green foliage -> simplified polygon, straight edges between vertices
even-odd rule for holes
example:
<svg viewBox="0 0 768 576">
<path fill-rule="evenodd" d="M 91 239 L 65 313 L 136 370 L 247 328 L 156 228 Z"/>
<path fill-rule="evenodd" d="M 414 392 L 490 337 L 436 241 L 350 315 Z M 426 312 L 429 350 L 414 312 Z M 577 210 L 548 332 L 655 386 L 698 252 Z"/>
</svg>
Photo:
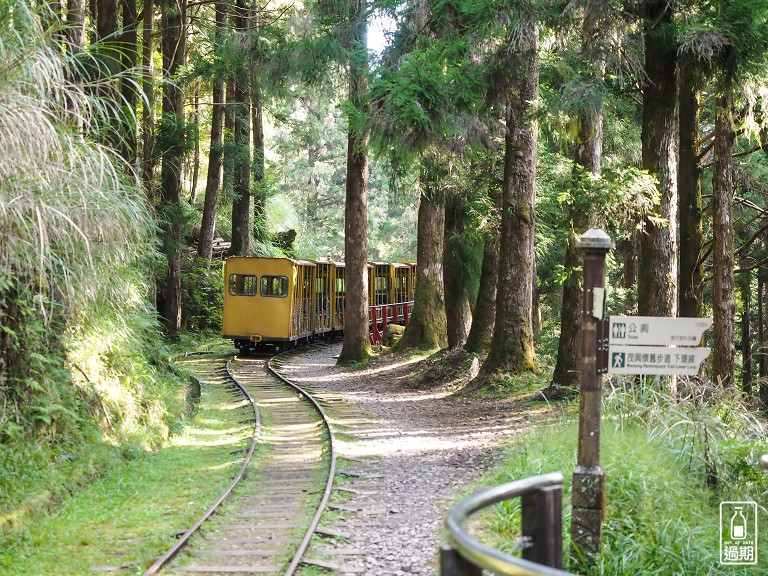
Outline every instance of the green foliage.
<svg viewBox="0 0 768 576">
<path fill-rule="evenodd" d="M 0 101 L 0 232 L 3 239 L 0 254 L 0 431 L 0 475 L 4 480 L 0 493 L 0 526 L 21 520 L 27 511 L 44 508 L 78 485 L 99 474 L 106 459 L 143 447 L 161 445 L 184 408 L 184 388 L 164 358 L 157 321 L 147 301 L 147 267 L 154 255 L 154 223 L 130 171 L 111 150 L 90 140 L 88 135 L 98 135 L 104 104 L 83 89 L 70 83 L 63 55 L 41 31 L 39 21 L 27 2 L 12 0 L 0 4 Z M 72 479 L 61 467 L 74 460 Z"/>
<path fill-rule="evenodd" d="M 194 150 L 195 144 L 195 134 L 192 125 L 188 125 L 184 120 L 184 118 L 172 113 L 163 114 L 159 124 L 155 144 L 155 151 L 158 156 L 183 156 Z"/>
<path fill-rule="evenodd" d="M 182 262 L 182 303 L 183 319 L 182 324 L 184 329 L 195 331 L 220 331 L 222 326 L 223 302 L 224 287 L 222 271 L 220 266 L 205 259 L 197 258 L 185 258 Z"/>
<path fill-rule="evenodd" d="M 167 549 L 178 525 L 189 525 L 199 517 L 230 481 L 242 457 L 236 448 L 249 437 L 250 429 L 237 423 L 243 415 L 224 387 L 203 381 L 204 390 L 199 411 L 176 430 L 175 436 L 163 450 L 151 451 L 125 449 L 121 455 L 107 445 L 93 446 L 86 454 L 63 450 L 54 466 L 45 461 L 48 456 L 33 444 L 17 448 L 12 454 L 0 443 L 0 474 L 14 486 L 18 479 L 4 474 L 3 461 L 26 458 L 27 465 L 39 475 L 29 481 L 73 491 L 70 497 L 57 508 L 54 515 L 29 517 L 21 530 L 0 531 L 0 573 L 7 575 L 37 574 L 41 575 L 88 574 L 93 566 L 115 564 L 117 560 L 139 559 L 145 562 L 128 573 L 148 567 L 153 558 Z M 215 362 L 203 366 L 186 364 L 188 368 L 210 371 L 215 367 Z M 248 489 L 248 482 L 264 481 L 255 473 L 245 480 L 244 491 Z M 253 459 L 255 472 L 262 452 L 257 451 Z"/>
<path fill-rule="evenodd" d="M 748 500 L 763 501 L 768 490 L 768 477 L 757 469 L 757 456 L 767 449 L 763 427 L 735 397 L 721 396 L 722 392 L 692 382 L 686 383 L 682 398 L 673 399 L 659 392 L 657 384 L 618 382 L 608 389 L 604 399 L 604 416 L 601 440 L 602 465 L 607 477 L 607 504 L 602 553 L 597 568 L 585 568 L 571 563 L 567 570 L 588 574 L 641 574 L 656 575 L 687 574 L 750 574 L 752 568 L 742 569 L 719 565 L 719 501 Z M 571 481 L 577 446 L 577 428 L 571 417 L 552 424 L 542 424 L 510 451 L 509 458 L 494 484 L 554 471 L 564 473 L 564 542 L 569 542 Z M 507 551 L 520 529 L 520 509 L 518 500 L 502 504 L 488 525 L 492 532 L 491 543 Z M 719 482 L 714 490 L 706 485 L 708 460 L 716 464 Z M 763 545 L 760 555 L 768 552 Z M 761 529 L 766 524 L 761 515 Z"/>
<path fill-rule="evenodd" d="M 313 96 L 303 96 L 294 112 L 280 127 L 275 137 L 274 153 L 267 156 L 266 186 L 269 191 L 267 206 L 267 227 L 272 234 L 292 229 L 296 230 L 295 253 L 303 257 L 329 257 L 344 259 L 344 215 L 347 126 L 343 115 L 329 103 L 321 103 Z M 376 260 L 416 259 L 416 202 L 418 197 L 414 189 L 409 186 L 398 195 L 392 194 L 388 177 L 389 167 L 386 160 L 373 160 L 369 164 L 368 211 L 369 243 L 369 259 Z"/>
</svg>

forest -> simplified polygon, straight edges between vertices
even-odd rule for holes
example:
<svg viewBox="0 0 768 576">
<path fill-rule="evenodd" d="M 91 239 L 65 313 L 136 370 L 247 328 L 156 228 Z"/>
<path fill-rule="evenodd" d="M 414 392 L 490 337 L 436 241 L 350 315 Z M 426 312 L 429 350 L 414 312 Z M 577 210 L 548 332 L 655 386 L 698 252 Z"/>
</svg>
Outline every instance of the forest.
<svg viewBox="0 0 768 576">
<path fill-rule="evenodd" d="M 750 414 L 764 415 L 768 401 L 768 0 L 11 0 L 0 0 L 0 479 L 0 527 L 15 524 L 37 507 L 64 494 L 28 498 L 29 487 L 54 474 L 59 461 L 93 449 L 70 475 L 81 486 L 113 464 L 115 454 L 162 446 L 186 411 L 186 375 L 169 359 L 185 342 L 221 331 L 222 258 L 249 255 L 344 259 L 348 270 L 347 322 L 340 362 L 364 362 L 374 353 L 368 342 L 366 261 L 417 260 L 415 312 L 397 350 L 451 350 L 480 359 L 471 389 L 489 392 L 519 387 L 533 378 L 551 399 L 578 395 L 582 262 L 575 239 L 589 228 L 603 228 L 617 245 L 608 257 L 608 312 L 616 315 L 713 317 L 706 343 L 713 350 L 698 379 L 737 398 Z M 674 380 L 656 384 L 675 395 Z"/>
</svg>

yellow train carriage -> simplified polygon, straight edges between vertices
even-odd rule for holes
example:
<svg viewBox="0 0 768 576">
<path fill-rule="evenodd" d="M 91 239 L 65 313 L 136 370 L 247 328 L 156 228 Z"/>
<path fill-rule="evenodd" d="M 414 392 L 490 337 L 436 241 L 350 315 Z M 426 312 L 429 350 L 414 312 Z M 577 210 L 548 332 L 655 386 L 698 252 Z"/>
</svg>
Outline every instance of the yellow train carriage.
<svg viewBox="0 0 768 576">
<path fill-rule="evenodd" d="M 315 330 L 314 325 L 318 307 L 317 280 L 317 265 L 313 262 L 280 258 L 233 257 L 226 260 L 224 268 L 225 294 L 224 302 L 223 336 L 233 340 L 236 346 L 242 349 L 268 344 L 281 346 L 311 337 Z"/>
<path fill-rule="evenodd" d="M 370 262 L 369 267 L 369 306 L 378 305 L 400 303 L 413 300 L 415 263 L 400 263 Z"/>
<path fill-rule="evenodd" d="M 398 265 L 404 265 L 408 267 L 407 276 L 407 301 L 414 301 L 415 299 L 416 268 L 417 263 L 414 261 L 401 261 Z"/>
<path fill-rule="evenodd" d="M 343 330 L 345 295 L 345 266 L 343 262 L 335 262 L 329 258 L 315 261 L 316 265 L 315 294 L 315 307 L 316 311 L 314 327 L 316 335 L 322 335 L 333 332 L 339 332 Z"/>
<path fill-rule="evenodd" d="M 330 284 L 331 288 L 332 318 L 331 317 L 333 332 L 343 332 L 344 324 L 345 293 L 346 291 L 346 270 L 344 262 L 332 262 Z"/>
<path fill-rule="evenodd" d="M 368 273 L 369 306 L 388 304 L 392 302 L 392 283 L 391 264 L 386 262 L 369 262 Z"/>
</svg>

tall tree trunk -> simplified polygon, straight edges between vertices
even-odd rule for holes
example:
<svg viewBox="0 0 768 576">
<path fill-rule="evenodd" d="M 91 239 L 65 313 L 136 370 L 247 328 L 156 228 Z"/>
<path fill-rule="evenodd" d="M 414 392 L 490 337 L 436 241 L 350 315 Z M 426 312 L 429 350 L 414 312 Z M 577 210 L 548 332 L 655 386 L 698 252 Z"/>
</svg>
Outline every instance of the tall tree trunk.
<svg viewBox="0 0 768 576">
<path fill-rule="evenodd" d="M 630 232 L 627 238 L 619 242 L 617 252 L 621 254 L 623 264 L 622 283 L 623 287 L 629 289 L 635 287 L 637 283 L 637 273 L 638 247 L 639 241 L 637 232 Z"/>
<path fill-rule="evenodd" d="M 758 354 L 758 378 L 760 383 L 759 388 L 759 395 L 763 406 L 768 406 L 768 361 L 766 361 L 765 326 L 766 298 L 768 296 L 765 280 L 768 276 L 768 272 L 764 266 L 758 269 L 757 311 L 758 319 L 758 342 L 757 346 Z M 765 239 L 762 244 L 765 246 Z"/>
<path fill-rule="evenodd" d="M 751 271 L 747 270 L 742 272 L 739 281 L 739 288 L 742 304 L 741 333 L 742 373 L 742 389 L 747 396 L 752 396 L 753 366 L 751 319 L 752 311 L 752 276 Z M 743 263 L 748 267 L 748 262 L 747 258 L 743 258 Z"/>
<path fill-rule="evenodd" d="M 486 352 L 490 344 L 494 330 L 496 307 L 496 295 L 498 282 L 499 254 L 499 241 L 500 231 L 498 225 L 493 225 L 486 233 L 478 293 L 473 313 L 472 323 L 465 347 L 465 351 L 473 353 L 481 353 Z M 499 207 L 501 198 L 498 190 L 490 190 L 489 196 L 494 206 Z"/>
<path fill-rule="evenodd" d="M 582 229 L 585 225 L 574 225 L 574 231 L 570 234 L 565 256 L 564 266 L 568 273 L 564 284 L 560 316 L 560 333 L 556 363 L 552 379 L 552 385 L 562 386 L 577 387 L 579 383 L 581 351 L 580 347 L 581 325 L 581 293 L 580 272 L 581 258 L 576 246 L 577 231 Z M 584 220 L 584 214 L 572 214 L 571 218 Z"/>
<path fill-rule="evenodd" d="M 234 137 L 236 150 L 234 160 L 233 184 L 235 197 L 232 208 L 232 241 L 230 254 L 234 256 L 247 256 L 251 250 L 250 233 L 251 221 L 250 200 L 250 96 L 248 79 L 243 74 L 235 80 L 234 99 Z M 248 24 L 248 9 L 244 0 L 238 0 L 236 6 L 233 18 L 233 27 L 239 31 L 246 31 Z"/>
<path fill-rule="evenodd" d="M 565 260 L 567 279 L 563 287 L 557 360 L 553 374 L 552 383 L 557 385 L 574 387 L 578 386 L 580 370 L 581 338 L 581 301 L 582 297 L 580 281 L 581 257 L 576 248 L 576 238 L 586 230 L 589 224 L 589 216 L 583 206 L 575 206 L 570 209 L 569 219 L 572 232 L 567 245 Z M 603 132 L 603 113 L 602 104 L 592 109 L 581 112 L 579 116 L 579 129 L 574 157 L 575 163 L 591 174 L 599 175 L 601 171 Z M 591 0 L 586 4 L 582 38 L 582 53 L 587 56 L 590 63 L 589 74 L 590 81 L 597 85 L 602 85 L 605 65 L 600 20 L 611 8 L 599 0 Z"/>
<path fill-rule="evenodd" d="M 183 145 L 170 145 L 163 153 L 161 179 L 162 189 L 163 211 L 166 221 L 163 225 L 163 251 L 166 256 L 168 267 L 161 314 L 165 320 L 166 330 L 171 333 L 177 332 L 181 326 L 181 275 L 180 256 L 182 224 L 181 201 L 183 156 Z M 184 126 L 184 94 L 175 76 L 184 63 L 186 51 L 186 0 L 175 0 L 162 5 L 163 37 L 162 35 L 163 65 L 165 76 L 163 106 L 163 119 L 172 123 L 172 131 L 177 134 Z"/>
<path fill-rule="evenodd" d="M 122 31 L 120 35 L 121 63 L 121 71 L 128 74 L 121 81 L 121 92 L 122 106 L 126 111 L 120 117 L 121 129 L 121 137 L 120 154 L 129 165 L 135 166 L 138 155 L 137 146 L 137 126 L 131 119 L 137 107 L 138 99 L 136 69 L 138 61 L 139 49 L 137 26 L 138 18 L 138 13 L 136 0 L 121 0 L 122 14 Z"/>
<path fill-rule="evenodd" d="M 537 371 L 531 322 L 533 277 L 536 273 L 533 254 L 537 129 L 537 122 L 530 114 L 532 106 L 538 99 L 539 86 L 538 29 L 532 22 L 529 28 L 521 31 L 517 51 L 518 61 L 510 67 L 510 89 L 508 95 L 506 119 L 505 155 L 500 244 L 500 267 L 497 299 L 495 328 L 488 355 L 481 370 L 481 378 L 502 372 Z"/>
<path fill-rule="evenodd" d="M 47 11 L 41 12 L 41 22 L 45 27 L 47 29 L 52 29 L 55 31 L 53 36 L 59 41 L 62 39 L 58 31 L 61 29 L 62 17 L 62 2 L 59 0 L 47 0 Z"/>
<path fill-rule="evenodd" d="M 118 0 L 91 0 L 96 8 L 96 31 L 99 44 L 100 74 L 104 77 L 114 77 L 120 72 L 122 59 L 121 48 L 117 33 L 120 21 L 119 16 Z M 109 125 L 102 137 L 104 143 L 122 154 L 124 152 L 123 139 L 124 126 L 120 111 L 119 99 L 120 95 L 115 83 L 111 83 L 105 87 L 99 88 L 100 96 L 102 100 L 109 103 L 106 113 L 109 119 Z"/>
<path fill-rule="evenodd" d="M 224 191 L 231 195 L 234 191 L 236 146 L 234 137 L 235 131 L 235 82 L 231 78 L 226 81 L 226 103 L 224 107 L 224 123 L 223 146 L 223 153 L 222 164 L 223 168 L 222 185 Z"/>
<path fill-rule="evenodd" d="M 365 361 L 370 355 L 369 325 L 368 320 L 367 225 L 368 162 L 367 152 L 368 135 L 350 121 L 348 134 L 345 218 L 345 248 L 346 282 L 344 333 L 343 343 L 338 362 L 343 363 Z M 349 101 L 356 114 L 366 115 L 368 111 L 368 62 L 366 48 L 367 0 L 351 0 L 352 6 L 350 21 L 353 33 L 346 48 L 349 52 Z"/>
<path fill-rule="evenodd" d="M 472 321 L 472 313 L 470 301 L 469 271 L 466 267 L 467 257 L 466 251 L 471 248 L 464 237 L 467 217 L 466 197 L 450 194 L 445 203 L 443 269 L 447 334 L 447 344 L 450 349 L 460 348 L 466 342 Z"/>
<path fill-rule="evenodd" d="M 91 0 L 96 6 L 96 11 L 97 17 L 96 24 L 98 39 L 101 40 L 111 37 L 117 32 L 119 23 L 118 16 L 118 0 Z"/>
<path fill-rule="evenodd" d="M 252 78 L 252 116 L 253 152 L 252 167 L 254 186 L 254 203 L 253 207 L 254 231 L 256 239 L 261 242 L 267 242 L 266 215 L 266 196 L 264 187 L 265 165 L 265 144 L 263 124 L 263 105 L 261 88 L 254 74 Z"/>
<path fill-rule="evenodd" d="M 431 175 L 433 171 L 429 157 L 422 159 L 421 179 L 422 191 L 418 213 L 417 236 L 417 273 L 413 312 L 402 338 L 396 345 L 397 349 L 407 349 L 411 348 L 429 350 L 443 347 L 447 344 L 446 333 L 447 329 L 446 320 L 443 270 L 444 210 L 442 195 L 436 188 L 436 181 Z"/>
<path fill-rule="evenodd" d="M 663 225 L 656 224 L 646 217 L 640 245 L 640 268 L 642 272 L 638 285 L 638 306 L 640 315 L 655 316 L 675 316 L 677 303 L 677 244 L 676 239 L 677 217 L 677 183 L 676 158 L 677 128 L 676 105 L 676 57 L 677 51 L 672 24 L 672 8 L 668 0 L 653 0 L 643 4 L 644 14 L 645 67 L 646 81 L 643 90 L 642 145 L 642 167 L 658 178 L 661 201 L 655 208 L 656 213 L 666 221 Z"/>
<path fill-rule="evenodd" d="M 194 146 L 192 168 L 190 191 L 190 204 L 194 206 L 196 201 L 199 176 L 200 162 L 200 117 L 199 113 L 200 99 L 200 83 L 196 81 L 193 99 L 193 119 L 192 123 L 193 127 Z"/>
<path fill-rule="evenodd" d="M 98 0 L 89 0 L 88 4 L 88 8 L 91 21 L 93 23 L 98 21 L 99 5 Z M 97 41 L 99 37 L 98 35 L 97 28 L 92 25 L 89 28 L 89 42 L 92 44 Z"/>
<path fill-rule="evenodd" d="M 154 0 L 144 0 L 145 4 L 143 16 L 142 41 L 142 65 L 143 69 L 142 88 L 144 99 L 142 119 L 142 140 L 141 169 L 142 181 L 149 205 L 154 206 L 154 167 L 155 161 L 153 149 L 154 145 L 154 113 L 155 99 L 153 61 L 154 45 L 153 37 L 154 31 Z"/>
<path fill-rule="evenodd" d="M 256 58 L 252 58 L 250 66 L 252 131 L 253 143 L 252 174 L 254 185 L 254 192 L 253 215 L 255 240 L 263 243 L 267 241 L 266 214 L 266 195 L 264 186 L 265 166 L 265 144 L 263 122 L 263 105 L 261 81 L 261 64 Z M 251 12 L 251 27 L 254 37 L 256 53 L 260 52 L 261 7 L 258 0 L 254 0 Z"/>
<path fill-rule="evenodd" d="M 680 78 L 679 137 L 680 141 L 678 181 L 680 216 L 680 268 L 679 287 L 680 295 L 679 316 L 684 317 L 700 317 L 703 312 L 703 268 L 699 261 L 701 256 L 703 240 L 701 179 L 698 157 L 700 150 L 699 119 L 700 75 L 695 63 L 689 57 L 680 68 Z"/>
<path fill-rule="evenodd" d="M 198 256 L 210 260 L 212 256 L 212 245 L 214 237 L 222 168 L 222 134 L 224 114 L 224 90 L 225 82 L 222 73 L 217 73 L 213 79 L 212 94 L 212 111 L 209 160 L 200 236 L 198 247 Z M 215 5 L 216 13 L 216 46 L 220 45 L 226 27 L 227 13 L 227 0 L 218 0 Z"/>
<path fill-rule="evenodd" d="M 735 138 L 731 115 L 733 107 L 733 97 L 726 89 L 723 94 L 717 98 L 717 109 L 715 123 L 712 214 L 713 242 L 713 307 L 714 329 L 713 364 L 713 380 L 728 388 L 734 384 L 734 317 L 735 313 L 733 235 L 732 209 L 733 189 L 733 170 L 732 151 Z"/>
<path fill-rule="evenodd" d="M 68 0 L 66 12 L 66 35 L 72 51 L 75 52 L 83 49 L 85 45 L 84 29 L 86 4 L 85 0 Z"/>
<path fill-rule="evenodd" d="M 761 379 L 766 376 L 766 364 L 762 350 L 764 342 L 764 300 L 765 287 L 762 270 L 758 268 L 758 279 L 756 299 L 757 303 L 757 318 L 758 340 L 757 344 L 758 356 L 758 378 Z"/>
</svg>

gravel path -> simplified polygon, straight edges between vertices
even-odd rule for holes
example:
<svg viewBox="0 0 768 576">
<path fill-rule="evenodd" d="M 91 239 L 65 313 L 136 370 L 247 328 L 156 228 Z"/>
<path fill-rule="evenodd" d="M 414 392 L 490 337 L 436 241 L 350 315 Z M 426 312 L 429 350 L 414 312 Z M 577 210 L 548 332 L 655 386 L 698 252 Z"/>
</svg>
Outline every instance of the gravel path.
<svg viewBox="0 0 768 576">
<path fill-rule="evenodd" d="M 395 358 L 381 359 L 365 370 L 352 371 L 336 368 L 334 357 L 340 353 L 340 343 L 284 360 L 280 371 L 298 384 L 336 394 L 364 412 L 347 422 L 340 452 L 355 479 L 349 487 L 356 491 L 349 504 L 359 512 L 345 515 L 332 526 L 350 535 L 351 541 L 342 545 L 359 553 L 346 564 L 350 571 L 379 576 L 412 574 L 425 575 L 436 573 L 441 530 L 447 511 L 461 494 L 499 459 L 503 446 L 526 428 L 532 416 L 506 402 L 481 398 L 456 398 L 445 387 L 419 391 L 408 387 L 408 381 L 419 369 L 418 363 Z"/>
</svg>

